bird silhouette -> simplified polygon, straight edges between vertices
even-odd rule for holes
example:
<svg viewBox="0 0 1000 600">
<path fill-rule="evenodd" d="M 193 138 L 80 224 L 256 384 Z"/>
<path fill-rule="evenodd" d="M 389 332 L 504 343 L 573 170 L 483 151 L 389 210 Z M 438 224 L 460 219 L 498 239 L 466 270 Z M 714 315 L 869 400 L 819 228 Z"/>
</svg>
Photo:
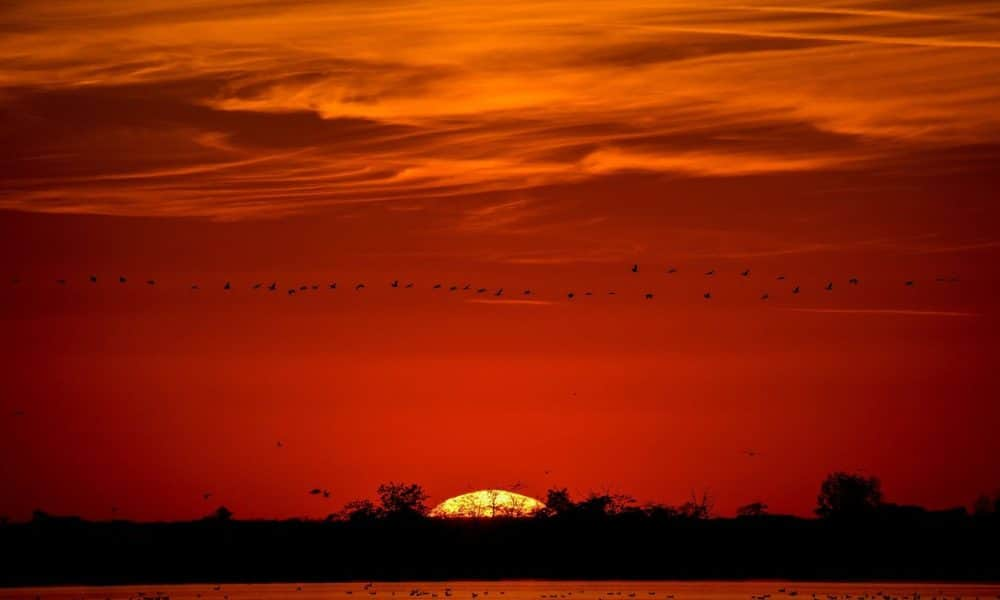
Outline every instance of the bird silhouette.
<svg viewBox="0 0 1000 600">
<path fill-rule="evenodd" d="M 192 290 L 199 290 L 200 288 L 198 284 L 192 284 L 191 287 Z"/>
<path fill-rule="evenodd" d="M 66 284 L 66 280 L 64 279 L 57 279 L 56 282 L 60 285 L 64 285 Z"/>
<path fill-rule="evenodd" d="M 742 453 L 752 458 L 760 455 L 760 453 L 756 451 L 752 450 L 746 450 Z"/>
<path fill-rule="evenodd" d="M 202 494 L 203 500 L 209 500 L 212 496 L 213 494 L 210 492 L 206 492 Z"/>
<path fill-rule="evenodd" d="M 533 292 L 529 289 L 525 289 L 523 292 L 523 295 L 531 295 L 532 293 Z"/>
<path fill-rule="evenodd" d="M 785 276 L 783 275 L 778 275 L 776 278 L 776 280 L 781 281 L 785 280 Z"/>
<path fill-rule="evenodd" d="M 127 282 L 127 278 L 123 276 L 119 276 L 119 283 L 123 284 Z"/>
<path fill-rule="evenodd" d="M 832 291 L 833 289 L 833 282 L 831 281 L 825 286 L 825 290 L 828 291 Z"/>
<path fill-rule="evenodd" d="M 904 282 L 907 287 L 913 287 L 914 285 L 914 281 L 912 280 L 908 280 Z"/>
<path fill-rule="evenodd" d="M 433 289 L 439 289 L 443 286 L 441 285 L 443 284 L 437 283 L 433 285 Z"/>
<path fill-rule="evenodd" d="M 591 296 L 593 295 L 592 291 L 585 291 L 585 295 L 587 296 Z"/>
<path fill-rule="evenodd" d="M 268 290 L 272 292 L 276 291 L 277 287 L 277 286 L 276 282 L 273 282 L 268 286 Z"/>
<path fill-rule="evenodd" d="M 502 296 L 504 290 L 505 289 L 501 287 L 496 291 L 494 295 L 497 297 Z"/>
<path fill-rule="evenodd" d="M 673 274 L 677 273 L 677 269 L 675 267 L 671 267 L 667 269 L 667 274 Z"/>
<path fill-rule="evenodd" d="M 260 283 L 255 283 L 252 288 L 254 290 L 259 290 L 262 286 L 264 284 Z"/>
<path fill-rule="evenodd" d="M 638 264 L 633 264 L 631 268 L 631 272 L 636 273 L 638 272 L 639 268 Z"/>
<path fill-rule="evenodd" d="M 705 273 L 706 276 L 714 276 L 715 272 L 715 270 L 713 269 L 706 272 Z"/>
<path fill-rule="evenodd" d="M 287 290 L 288 295 L 294 295 L 296 294 L 296 290 L 293 288 L 291 288 Z"/>
<path fill-rule="evenodd" d="M 147 285 L 153 286 L 156 284 L 155 280 L 151 279 L 146 281 Z"/>
<path fill-rule="evenodd" d="M 458 288 L 458 287 L 454 285 L 449 287 L 449 291 L 452 292 L 456 291 Z"/>
<path fill-rule="evenodd" d="M 97 283 L 97 276 L 95 275 L 90 275 L 89 280 L 92 283 Z"/>
<path fill-rule="evenodd" d="M 476 290 L 476 294 L 477 293 L 481 294 L 487 291 L 487 289 L 485 288 L 480 288 Z"/>
<path fill-rule="evenodd" d="M 568 299 L 573 299 L 575 295 L 573 292 L 569 292 L 567 295 Z"/>
<path fill-rule="evenodd" d="M 325 489 L 324 489 L 322 493 L 322 494 L 325 499 L 329 499 L 331 495 L 329 491 Z"/>
<path fill-rule="evenodd" d="M 751 270 L 748 268 L 743 271 L 739 274 L 743 277 L 749 277 Z"/>
<path fill-rule="evenodd" d="M 645 295 L 645 299 L 649 300 L 653 299 L 654 295 L 653 293 L 646 293 Z"/>
<path fill-rule="evenodd" d="M 224 285 L 223 289 L 228 291 L 229 290 L 231 289 L 231 283 L 228 281 L 226 281 Z"/>
<path fill-rule="evenodd" d="M 366 287 L 364 283 L 358 283 L 355 287 L 355 291 L 358 291 Z"/>
<path fill-rule="evenodd" d="M 306 291 L 308 290 L 308 286 L 306 285 L 302 285 L 298 288 L 300 292 L 301 291 Z"/>
<path fill-rule="evenodd" d="M 317 284 L 313 284 L 311 287 L 312 290 L 317 290 L 319 289 L 319 285 Z"/>
<path fill-rule="evenodd" d="M 412 288 L 414 287 L 414 283 L 412 282 L 408 282 L 405 286 L 405 288 Z"/>
<path fill-rule="evenodd" d="M 335 282 L 333 282 L 329 284 L 329 289 L 335 290 L 336 288 L 337 290 L 337 283 Z"/>
<path fill-rule="evenodd" d="M 799 286 L 795 286 L 792 291 L 793 294 L 799 294 L 800 290 L 800 288 Z"/>
<path fill-rule="evenodd" d="M 608 292 L 608 295 L 616 295 L 616 292 L 613 290 L 612 290 Z"/>
<path fill-rule="evenodd" d="M 462 288 L 464 292 L 471 289 L 471 284 L 467 284 Z"/>
<path fill-rule="evenodd" d="M 769 299 L 769 294 L 765 292 L 761 297 L 760 299 L 765 301 Z"/>
<path fill-rule="evenodd" d="M 853 277 L 849 279 L 849 284 L 851 285 L 855 285 L 855 286 L 859 285 L 859 279 L 855 277 Z"/>
<path fill-rule="evenodd" d="M 398 280 L 393 280 L 390 285 L 394 288 L 398 288 L 399 286 Z"/>
<path fill-rule="evenodd" d="M 276 442 L 276 447 L 279 448 L 283 448 L 284 446 L 283 442 L 279 440 L 279 441 Z"/>
<path fill-rule="evenodd" d="M 703 294 L 703 298 L 707 300 L 713 299 L 712 298 L 712 296 L 711 292 L 707 292 Z"/>
<path fill-rule="evenodd" d="M 320 495 L 322 492 L 322 490 L 318 488 L 314 488 L 307 492 L 311 495 Z"/>
</svg>

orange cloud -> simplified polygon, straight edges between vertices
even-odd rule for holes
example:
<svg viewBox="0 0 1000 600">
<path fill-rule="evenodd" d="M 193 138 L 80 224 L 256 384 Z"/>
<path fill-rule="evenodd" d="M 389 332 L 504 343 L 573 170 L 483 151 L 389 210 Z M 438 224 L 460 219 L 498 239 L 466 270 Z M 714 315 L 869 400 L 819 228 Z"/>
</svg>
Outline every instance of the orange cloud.
<svg viewBox="0 0 1000 600">
<path fill-rule="evenodd" d="M 684 177 L 715 177 L 876 167 L 911 152 L 997 142 L 1000 133 L 997 19 L 986 2 L 949 3 L 913 10 L 888 9 L 880 2 L 860 2 L 849 8 L 822 0 L 745 7 L 723 2 L 581 2 L 570 11 L 562 3 L 514 1 L 499 5 L 471 1 L 326 4 L 291 2 L 272 6 L 236 0 L 186 1 L 164 8 L 156 2 L 55 2 L 9 5 L 2 9 L 8 31 L 0 42 L 0 99 L 7 131 L 0 208 L 35 211 L 240 218 L 302 212 L 325 206 L 459 197 L 586 181 L 620 172 L 641 171 Z"/>
</svg>

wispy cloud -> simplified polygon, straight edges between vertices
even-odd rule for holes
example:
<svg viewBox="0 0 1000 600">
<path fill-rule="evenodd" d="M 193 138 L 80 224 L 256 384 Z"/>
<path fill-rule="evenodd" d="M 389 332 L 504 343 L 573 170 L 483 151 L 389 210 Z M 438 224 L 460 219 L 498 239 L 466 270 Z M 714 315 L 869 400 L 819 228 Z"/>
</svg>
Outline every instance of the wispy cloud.
<svg viewBox="0 0 1000 600">
<path fill-rule="evenodd" d="M 552 301 L 538 300 L 516 299 L 468 299 L 467 303 L 487 304 L 502 305 L 519 305 L 542 306 L 556 304 Z"/>
<path fill-rule="evenodd" d="M 0 16 L 9 25 L 0 41 L 0 124 L 5 132 L 0 175 L 0 209 L 135 215 L 190 215 L 229 219 L 302 212 L 328 206 L 426 201 L 582 182 L 629 172 L 664 173 L 683 178 L 722 178 L 874 167 L 908 152 L 1000 142 L 998 20 L 989 2 L 922 3 L 919 10 L 889 10 L 881 2 L 863 1 L 848 6 L 825 0 L 738 6 L 730 3 L 636 0 L 612 3 L 584 0 L 569 10 L 564 3 L 520 0 L 498 4 L 468 0 L 330 4 L 301 1 L 272 4 L 239 0 L 180 0 L 165 8 L 122 0 L 5 3 Z M 470 214 L 457 225 L 468 230 L 524 226 L 535 206 L 515 200 L 486 215 Z"/>
<path fill-rule="evenodd" d="M 905 309 L 843 309 L 821 308 L 786 308 L 782 310 L 797 312 L 852 315 L 870 315 L 936 317 L 979 317 L 983 314 L 977 313 L 950 311 L 925 310 Z"/>
</svg>

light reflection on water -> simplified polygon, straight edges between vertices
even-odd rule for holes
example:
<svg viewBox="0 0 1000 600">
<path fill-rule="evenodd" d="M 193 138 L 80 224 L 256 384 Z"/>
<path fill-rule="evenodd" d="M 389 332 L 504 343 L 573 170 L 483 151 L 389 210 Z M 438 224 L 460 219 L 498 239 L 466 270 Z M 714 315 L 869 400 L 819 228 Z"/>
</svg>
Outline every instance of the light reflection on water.
<svg viewBox="0 0 1000 600">
<path fill-rule="evenodd" d="M 87 587 L 13 588 L 0 590 L 0 600 L 106 600 L 149 599 L 158 595 L 175 600 L 500 600 L 761 600 L 760 596 L 771 595 L 766 600 L 815 600 L 852 600 L 1000 600 L 1000 585 L 939 583 L 845 583 L 754 581 L 725 582 L 673 581 L 522 581 L 399 582 L 367 584 L 363 582 L 342 583 L 214 584 Z"/>
</svg>

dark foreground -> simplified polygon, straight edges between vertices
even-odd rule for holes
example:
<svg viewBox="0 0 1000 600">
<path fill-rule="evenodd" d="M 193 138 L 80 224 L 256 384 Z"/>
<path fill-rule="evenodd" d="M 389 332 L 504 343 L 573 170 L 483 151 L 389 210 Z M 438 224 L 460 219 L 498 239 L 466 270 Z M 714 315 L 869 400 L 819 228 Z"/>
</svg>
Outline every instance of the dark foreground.
<svg viewBox="0 0 1000 600">
<path fill-rule="evenodd" d="M 1000 519 L 967 516 L 963 510 L 939 513 L 902 510 L 861 519 L 817 520 L 780 516 L 761 516 L 732 519 L 691 519 L 635 513 L 593 519 L 552 517 L 524 519 L 456 520 L 409 518 L 356 521 L 239 521 L 222 518 L 173 523 L 88 522 L 73 518 L 44 517 L 31 522 L 0 526 L 0 584 L 7 586 L 66 584 L 384 580 L 505 579 L 766 579 L 821 580 L 1000 581 Z"/>
</svg>

